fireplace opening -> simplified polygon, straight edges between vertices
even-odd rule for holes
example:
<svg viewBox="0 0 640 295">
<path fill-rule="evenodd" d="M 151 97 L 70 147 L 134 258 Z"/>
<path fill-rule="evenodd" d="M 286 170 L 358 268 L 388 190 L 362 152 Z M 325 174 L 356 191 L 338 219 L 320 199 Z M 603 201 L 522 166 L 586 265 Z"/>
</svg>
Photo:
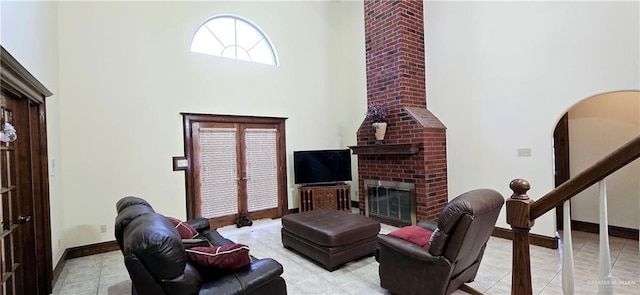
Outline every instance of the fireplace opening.
<svg viewBox="0 0 640 295">
<path fill-rule="evenodd" d="M 364 185 L 366 193 L 365 204 L 365 215 L 379 220 L 384 223 L 397 226 L 416 224 L 416 207 L 415 184 L 409 183 L 391 181 L 369 180 L 364 180 Z"/>
</svg>

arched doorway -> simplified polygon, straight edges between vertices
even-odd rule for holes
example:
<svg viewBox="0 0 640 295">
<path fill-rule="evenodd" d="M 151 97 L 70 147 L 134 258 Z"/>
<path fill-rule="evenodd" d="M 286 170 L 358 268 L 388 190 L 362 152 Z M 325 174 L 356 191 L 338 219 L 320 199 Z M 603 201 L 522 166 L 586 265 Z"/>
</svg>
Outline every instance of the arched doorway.
<svg viewBox="0 0 640 295">
<path fill-rule="evenodd" d="M 554 154 L 556 187 L 571 177 L 579 173 L 606 155 L 640 134 L 640 91 L 616 91 L 597 95 L 587 98 L 572 106 L 557 124 L 554 133 Z M 607 177 L 610 235 L 630 238 L 637 237 L 640 220 L 639 198 L 640 194 L 640 163 L 635 162 Z M 581 193 L 571 200 L 571 217 L 573 229 L 592 232 L 597 232 L 598 224 L 598 193 L 596 185 Z M 556 207 L 557 228 L 562 230 L 562 206 Z"/>
</svg>

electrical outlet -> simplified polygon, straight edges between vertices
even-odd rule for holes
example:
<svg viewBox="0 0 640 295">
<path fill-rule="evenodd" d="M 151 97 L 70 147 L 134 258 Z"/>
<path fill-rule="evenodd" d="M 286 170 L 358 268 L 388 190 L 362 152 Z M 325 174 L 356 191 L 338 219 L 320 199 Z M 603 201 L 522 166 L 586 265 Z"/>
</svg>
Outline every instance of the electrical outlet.
<svg viewBox="0 0 640 295">
<path fill-rule="evenodd" d="M 107 229 L 107 226 L 105 225 L 101 225 L 100 228 L 100 232 L 102 233 L 106 233 Z"/>
</svg>

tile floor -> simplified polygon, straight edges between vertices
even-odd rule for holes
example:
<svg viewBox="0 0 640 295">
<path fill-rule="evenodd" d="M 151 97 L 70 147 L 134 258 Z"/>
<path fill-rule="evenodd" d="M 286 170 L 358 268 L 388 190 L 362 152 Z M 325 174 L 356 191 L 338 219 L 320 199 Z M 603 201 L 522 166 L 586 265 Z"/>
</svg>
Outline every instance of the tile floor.
<svg viewBox="0 0 640 295">
<path fill-rule="evenodd" d="M 287 283 L 288 294 L 391 294 L 379 286 L 378 265 L 372 256 L 348 263 L 334 272 L 329 272 L 306 259 L 282 247 L 280 233 L 281 224 L 279 219 L 254 221 L 254 226 L 237 229 L 233 226 L 220 228 L 219 232 L 227 238 L 250 246 L 252 255 L 256 257 L 272 257 L 284 266 L 284 277 Z M 68 260 L 52 293 L 62 295 L 107 294 L 111 295 L 130 294 L 131 285 L 120 251 L 100 254 Z M 469 285 L 485 294 L 510 294 L 512 244 L 510 240 L 491 237 L 480 268 L 475 281 Z M 638 241 L 615 238 L 611 237 L 610 241 L 614 294 L 640 294 L 640 275 L 638 271 L 640 263 Z M 575 294 L 597 294 L 598 235 L 581 232 L 574 232 L 573 243 L 575 264 Z M 560 265 L 561 251 L 532 246 L 530 250 L 532 259 L 532 277 L 534 294 L 562 294 Z M 386 225 L 382 225 L 381 233 L 387 233 L 396 228 Z M 468 294 L 459 290 L 453 294 L 459 295 Z"/>
</svg>

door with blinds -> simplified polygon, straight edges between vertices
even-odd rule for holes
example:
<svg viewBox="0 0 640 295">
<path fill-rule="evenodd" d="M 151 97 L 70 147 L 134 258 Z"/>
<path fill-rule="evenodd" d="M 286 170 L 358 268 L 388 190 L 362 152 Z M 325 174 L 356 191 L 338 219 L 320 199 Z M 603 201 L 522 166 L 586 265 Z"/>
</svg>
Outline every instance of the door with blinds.
<svg viewBox="0 0 640 295">
<path fill-rule="evenodd" d="M 213 226 L 222 226 L 236 223 L 241 213 L 251 219 L 274 218 L 281 217 L 286 209 L 286 170 L 284 145 L 284 119 L 276 118 L 261 118 L 249 117 L 193 115 L 189 119 L 185 114 L 185 127 L 189 126 L 190 138 L 185 138 L 191 152 L 186 154 L 190 164 L 186 174 L 192 174 L 192 184 L 187 183 L 187 209 L 189 218 L 198 217 L 208 218 Z"/>
</svg>

